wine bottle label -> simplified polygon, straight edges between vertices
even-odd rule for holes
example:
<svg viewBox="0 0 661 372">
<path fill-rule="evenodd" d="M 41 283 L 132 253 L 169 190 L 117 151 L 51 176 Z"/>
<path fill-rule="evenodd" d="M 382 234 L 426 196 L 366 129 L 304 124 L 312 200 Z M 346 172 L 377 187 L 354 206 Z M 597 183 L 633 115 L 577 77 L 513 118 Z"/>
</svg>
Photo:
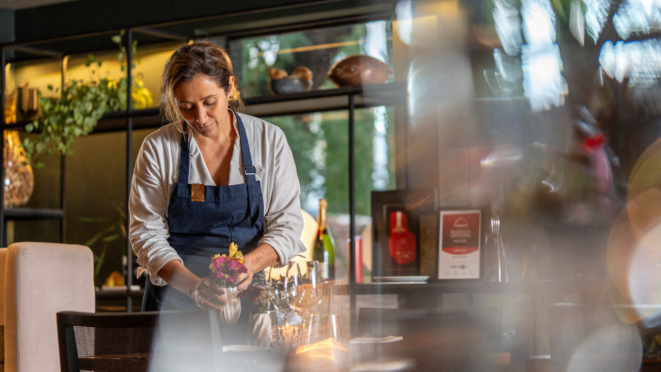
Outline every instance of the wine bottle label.
<svg viewBox="0 0 661 372">
<path fill-rule="evenodd" d="M 327 262 L 320 262 L 320 266 L 322 278 L 325 279 L 329 279 L 329 266 Z"/>
</svg>

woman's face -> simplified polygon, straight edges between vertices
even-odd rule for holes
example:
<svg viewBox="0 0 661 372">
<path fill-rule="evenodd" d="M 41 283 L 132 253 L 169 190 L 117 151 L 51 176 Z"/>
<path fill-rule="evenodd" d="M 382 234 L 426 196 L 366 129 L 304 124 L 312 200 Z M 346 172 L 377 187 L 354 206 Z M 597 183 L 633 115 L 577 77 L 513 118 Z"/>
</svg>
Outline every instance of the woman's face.
<svg viewBox="0 0 661 372">
<path fill-rule="evenodd" d="M 192 80 L 179 83 L 174 90 L 174 94 L 180 112 L 183 118 L 194 133 L 211 138 L 216 138 L 221 132 L 222 127 L 230 124 L 228 110 L 228 99 L 232 89 L 234 77 L 230 77 L 230 92 L 227 92 L 216 83 L 210 76 L 202 74 L 198 74 Z"/>
</svg>

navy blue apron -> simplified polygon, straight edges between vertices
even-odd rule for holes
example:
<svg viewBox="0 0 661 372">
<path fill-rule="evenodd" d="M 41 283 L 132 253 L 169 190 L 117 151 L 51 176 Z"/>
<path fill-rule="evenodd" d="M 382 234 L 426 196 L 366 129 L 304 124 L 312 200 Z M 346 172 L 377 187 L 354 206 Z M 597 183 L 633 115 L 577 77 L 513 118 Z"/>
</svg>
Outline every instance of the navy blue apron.
<svg viewBox="0 0 661 372">
<path fill-rule="evenodd" d="M 185 267 L 201 278 L 211 275 L 209 267 L 211 257 L 217 254 L 228 254 L 230 242 L 236 243 L 244 255 L 256 247 L 263 234 L 264 206 L 260 183 L 256 179 L 256 169 L 253 165 L 245 129 L 240 116 L 233 111 L 238 124 L 242 160 L 246 182 L 242 184 L 223 186 L 204 186 L 204 201 L 192 201 L 189 181 L 190 153 L 187 139 L 182 135 L 178 180 L 173 186 L 168 209 L 169 243 L 177 252 L 182 259 Z M 190 297 L 169 286 L 153 286 L 148 278 L 146 282 L 142 307 L 142 311 L 150 311 L 198 308 Z M 233 333 L 242 333 L 247 337 L 247 329 L 251 305 L 243 296 L 241 315 L 237 325 L 245 329 L 245 333 L 235 329 Z"/>
</svg>

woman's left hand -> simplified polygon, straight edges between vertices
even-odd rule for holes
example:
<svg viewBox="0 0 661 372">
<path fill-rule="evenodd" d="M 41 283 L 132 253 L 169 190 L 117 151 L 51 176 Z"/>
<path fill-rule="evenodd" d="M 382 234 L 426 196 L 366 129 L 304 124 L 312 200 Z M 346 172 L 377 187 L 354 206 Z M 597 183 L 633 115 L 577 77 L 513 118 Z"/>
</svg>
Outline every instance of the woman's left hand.
<svg viewBox="0 0 661 372">
<path fill-rule="evenodd" d="M 250 252 L 244 255 L 244 264 L 247 268 L 247 273 L 239 275 L 237 288 L 239 293 L 246 290 L 252 282 L 254 274 L 265 269 L 278 259 L 277 253 L 270 245 L 263 243 Z"/>
<path fill-rule="evenodd" d="M 237 282 L 239 283 L 237 286 L 238 293 L 240 293 L 248 288 L 251 283 L 253 279 L 254 272 L 252 267 L 250 267 L 246 262 L 246 264 L 248 271 L 247 273 L 243 273 L 239 275 Z"/>
</svg>

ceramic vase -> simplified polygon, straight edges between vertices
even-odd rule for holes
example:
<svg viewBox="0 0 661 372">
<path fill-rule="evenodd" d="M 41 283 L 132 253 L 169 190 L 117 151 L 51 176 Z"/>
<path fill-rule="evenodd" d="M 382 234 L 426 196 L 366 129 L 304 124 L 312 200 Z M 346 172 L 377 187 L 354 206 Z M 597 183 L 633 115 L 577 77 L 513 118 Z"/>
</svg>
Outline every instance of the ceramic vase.
<svg viewBox="0 0 661 372">
<path fill-rule="evenodd" d="M 237 298 L 238 291 L 236 287 L 225 288 L 225 293 L 222 297 L 225 299 L 226 303 L 222 307 L 222 311 L 218 311 L 218 319 L 221 324 L 233 324 L 237 322 L 240 316 L 241 312 L 241 302 L 239 298 Z"/>
<path fill-rule="evenodd" d="M 249 345 L 262 348 L 269 348 L 271 341 L 271 333 L 275 318 L 275 311 L 268 311 L 262 312 L 251 313 L 249 327 L 250 331 L 249 338 Z"/>
</svg>

